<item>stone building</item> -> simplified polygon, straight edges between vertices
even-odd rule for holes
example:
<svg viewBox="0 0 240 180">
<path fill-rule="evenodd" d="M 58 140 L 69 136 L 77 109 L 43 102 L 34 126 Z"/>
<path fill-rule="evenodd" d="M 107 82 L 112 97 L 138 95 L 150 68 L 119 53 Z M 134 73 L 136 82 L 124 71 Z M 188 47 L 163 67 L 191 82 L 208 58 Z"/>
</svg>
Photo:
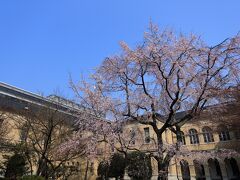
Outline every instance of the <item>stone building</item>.
<svg viewBox="0 0 240 180">
<path fill-rule="evenodd" d="M 199 161 L 193 157 L 173 158 L 171 161 L 169 169 L 169 179 L 173 180 L 177 179 L 190 180 L 188 179 L 207 180 L 221 180 L 240 179 L 240 170 L 239 172 L 240 162 L 239 150 L 240 144 L 240 126 L 235 124 L 234 127 L 225 123 L 227 119 L 231 118 L 234 119 L 240 119 L 234 114 L 226 114 L 220 117 L 214 117 L 210 115 L 205 115 L 209 113 L 203 113 L 202 117 L 185 124 L 181 127 L 182 145 L 186 152 L 196 152 L 196 156 L 202 152 L 211 152 L 222 153 L 223 150 L 236 152 L 232 156 L 206 157 L 206 159 Z M 126 124 L 125 133 L 133 134 L 137 138 L 132 138 L 132 142 L 131 148 L 136 148 L 147 153 L 156 151 L 155 143 L 156 137 L 152 127 L 134 122 L 130 122 Z M 163 136 L 165 144 L 172 144 L 176 143 L 176 135 L 168 129 Z M 153 174 L 152 179 L 157 179 L 157 170 L 156 163 L 152 158 Z M 160 122 L 159 126 L 161 126 Z"/>
<path fill-rule="evenodd" d="M 63 138 L 59 135 L 64 135 L 64 133 L 68 133 L 67 135 L 71 136 L 72 132 L 75 130 L 74 121 L 78 116 L 76 114 L 81 111 L 86 111 L 83 107 L 73 102 L 58 96 L 53 95 L 51 96 L 45 97 L 32 93 L 26 91 L 12 86 L 4 83 L 0 83 L 0 125 L 2 126 L 4 121 L 4 128 L 7 128 L 9 132 L 3 138 L 3 143 L 0 144 L 0 149 L 2 153 L 0 153 L 0 164 L 5 160 L 2 155 L 9 154 L 9 143 L 16 144 L 22 144 L 22 142 L 27 141 L 27 136 L 26 132 L 28 129 L 23 127 L 31 120 L 34 121 L 40 119 L 45 120 L 43 119 L 49 120 L 46 118 L 52 118 L 53 122 L 60 127 L 53 134 L 57 134 L 51 137 L 56 145 L 60 144 L 65 136 Z M 85 161 L 80 160 L 79 158 L 73 157 L 74 158 L 64 159 L 63 163 L 65 167 L 69 167 L 68 169 L 74 169 L 76 173 L 80 172 L 81 168 L 85 166 Z M 31 167 L 31 171 L 35 174 L 37 170 L 36 164 L 39 162 L 35 162 Z M 35 142 L 39 144 L 39 148 L 43 148 L 44 142 Z M 38 137 L 36 137 L 36 141 L 41 139 L 38 134 Z M 54 146 L 51 150 L 54 156 Z M 59 125 L 57 124 L 59 120 Z M 35 134 L 38 130 L 37 128 Z M 35 149 L 36 151 L 39 149 Z M 59 162 L 55 162 L 56 164 Z"/>
<path fill-rule="evenodd" d="M 228 149 L 239 152 L 240 142 L 240 130 L 238 113 L 235 113 L 240 110 L 235 110 L 231 113 L 225 112 L 220 116 L 212 113 L 209 114 L 210 110 L 197 119 L 182 125 L 181 129 L 183 147 L 192 152 L 211 151 L 220 151 L 223 149 Z M 65 117 L 67 122 L 72 126 L 74 121 L 77 117 L 76 115 L 78 111 L 85 111 L 87 110 L 77 104 L 62 98 L 55 96 L 51 96 L 47 98 L 31 93 L 3 83 L 0 83 L 0 105 L 1 111 L 16 116 L 22 115 L 19 112 L 29 111 L 30 106 L 33 111 L 43 106 L 48 106 L 52 108 L 57 108 Z M 233 156 L 219 159 L 214 157 L 206 159 L 204 162 L 199 162 L 192 158 L 183 158 L 181 159 L 173 158 L 170 164 L 169 171 L 169 179 L 173 180 L 178 179 L 188 180 L 189 179 L 210 180 L 210 179 L 214 180 L 240 179 L 240 173 L 239 169 L 240 165 L 240 157 L 236 155 L 231 155 Z M 123 133 L 131 137 L 130 146 L 139 149 L 144 152 L 152 152 L 156 151 L 154 142 L 156 138 L 152 128 L 149 126 L 140 124 L 133 121 L 129 121 L 124 125 Z M 88 179 L 96 179 L 98 165 L 102 158 L 117 150 L 103 143 L 99 147 L 96 154 L 100 157 L 94 161 L 86 161 L 82 159 L 77 159 L 66 161 L 66 165 L 78 168 L 78 174 L 70 179 L 84 179 L 84 177 Z M 173 144 L 177 141 L 175 136 L 169 129 L 164 135 L 164 141 L 168 144 Z M 12 128 L 8 138 L 16 142 L 21 140 L 20 132 L 16 129 Z M 152 159 L 153 175 L 152 179 L 157 179 L 157 172 L 156 163 Z M 228 119 L 234 120 L 235 124 L 227 123 L 228 122 L 232 122 Z M 86 174 L 86 169 L 90 171 Z M 158 126 L 162 126 L 160 122 Z M 60 101 L 62 103 L 56 103 Z M 127 175 L 125 178 L 128 179 Z"/>
</svg>

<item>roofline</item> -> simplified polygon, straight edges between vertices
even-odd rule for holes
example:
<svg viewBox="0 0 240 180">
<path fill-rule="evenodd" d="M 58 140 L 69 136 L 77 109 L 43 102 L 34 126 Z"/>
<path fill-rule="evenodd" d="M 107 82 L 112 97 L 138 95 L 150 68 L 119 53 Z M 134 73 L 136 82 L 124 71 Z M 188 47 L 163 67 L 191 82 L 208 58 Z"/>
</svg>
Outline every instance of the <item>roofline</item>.
<svg viewBox="0 0 240 180">
<path fill-rule="evenodd" d="M 23 89 L 19 88 L 15 86 L 10 85 L 6 83 L 0 82 L 0 86 L 13 90 L 21 93 L 24 94 L 34 97 L 41 99 L 44 99 L 44 97 L 39 95 L 35 93 L 30 92 Z"/>
<path fill-rule="evenodd" d="M 70 109 L 76 111 L 82 110 L 83 109 L 73 107 L 66 104 L 60 103 L 56 102 L 58 101 L 51 100 L 45 97 L 30 92 L 16 87 L 2 82 L 0 82 L 0 93 L 17 99 L 42 106 L 43 105 L 50 104 L 55 105 L 59 105 L 65 108 Z M 1 86 L 2 87 L 8 90 L 12 91 L 12 94 L 11 92 L 7 92 L 3 90 L 1 90 Z M 26 97 L 21 96 L 21 94 L 25 96 L 28 96 Z M 19 95 L 13 93 L 15 92 L 19 94 Z M 37 101 L 38 99 L 39 101 L 39 102 Z"/>
</svg>

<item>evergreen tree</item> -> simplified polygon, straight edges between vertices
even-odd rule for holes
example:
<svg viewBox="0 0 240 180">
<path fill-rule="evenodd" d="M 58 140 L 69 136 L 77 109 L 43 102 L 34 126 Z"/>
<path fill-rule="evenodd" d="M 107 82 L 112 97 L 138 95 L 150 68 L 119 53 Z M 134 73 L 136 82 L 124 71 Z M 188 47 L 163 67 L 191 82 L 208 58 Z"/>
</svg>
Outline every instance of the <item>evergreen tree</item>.
<svg viewBox="0 0 240 180">
<path fill-rule="evenodd" d="M 147 180 L 151 179 L 152 173 L 151 161 L 150 157 L 145 154 L 145 153 L 137 151 L 136 151 L 128 154 L 127 159 L 127 172 L 129 176 L 130 177 L 134 180 Z"/>
<path fill-rule="evenodd" d="M 121 154 L 117 153 L 115 153 L 111 158 L 109 169 L 109 177 L 115 177 L 115 179 L 119 179 L 117 178 L 123 179 L 124 175 L 125 166 L 126 162 L 125 164 L 125 159 Z"/>
<path fill-rule="evenodd" d="M 19 154 L 13 154 L 15 155 L 11 156 L 7 162 L 5 174 L 5 178 L 8 179 L 14 180 L 23 176 L 27 171 L 26 162 L 23 156 Z"/>
<path fill-rule="evenodd" d="M 101 180 L 107 180 L 108 178 L 108 173 L 109 165 L 107 161 L 101 161 L 98 167 L 97 174 L 98 172 L 98 179 Z"/>
</svg>

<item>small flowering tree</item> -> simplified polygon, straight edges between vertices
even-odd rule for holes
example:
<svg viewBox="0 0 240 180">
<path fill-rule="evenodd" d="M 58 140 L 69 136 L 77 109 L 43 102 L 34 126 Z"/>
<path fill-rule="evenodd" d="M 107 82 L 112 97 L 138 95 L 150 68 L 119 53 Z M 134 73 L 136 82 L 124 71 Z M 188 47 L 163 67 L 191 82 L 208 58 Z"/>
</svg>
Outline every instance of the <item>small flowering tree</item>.
<svg viewBox="0 0 240 180">
<path fill-rule="evenodd" d="M 119 137 L 120 132 L 118 128 L 110 126 L 102 126 L 96 118 L 106 117 L 111 119 L 112 124 L 119 124 L 116 122 L 123 122 L 127 120 L 133 120 L 141 124 L 147 125 L 151 126 L 157 138 L 156 143 L 156 152 L 151 154 L 157 162 L 158 168 L 158 179 L 164 180 L 168 178 L 168 169 L 169 163 L 172 158 L 181 149 L 181 141 L 180 126 L 198 116 L 205 107 L 218 102 L 214 95 L 219 91 L 226 89 L 235 84 L 234 77 L 239 74 L 240 42 L 240 36 L 229 38 L 214 46 L 209 46 L 198 37 L 192 34 L 188 36 L 181 34 L 177 35 L 169 30 L 160 31 L 157 26 L 150 24 L 149 31 L 145 33 L 143 42 L 132 50 L 125 42 L 121 42 L 122 52 L 123 53 L 106 58 L 91 77 L 91 81 L 81 81 L 78 85 L 71 82 L 73 89 L 80 100 L 82 105 L 91 110 L 94 119 L 80 117 L 78 122 L 82 127 L 91 129 L 97 134 L 99 133 L 113 139 Z M 178 141 L 175 145 L 168 145 L 164 144 L 163 135 L 167 129 L 176 134 Z M 176 114 L 182 111 L 186 113 L 181 117 L 177 119 Z M 160 121 L 163 125 L 159 125 Z"/>
<path fill-rule="evenodd" d="M 12 150 L 22 154 L 26 160 L 29 166 L 29 170 L 32 175 L 35 166 L 36 174 L 37 176 L 41 176 L 47 179 L 52 178 L 57 178 L 66 176 L 71 173 L 74 174 L 76 170 L 69 167 L 65 166 L 67 162 L 75 160 L 78 157 L 84 156 L 85 152 L 84 151 L 85 144 L 84 139 L 80 142 L 74 139 L 74 150 L 65 147 L 64 142 L 71 137 L 75 137 L 73 133 L 74 128 L 71 121 L 73 121 L 74 115 L 71 111 L 63 112 L 61 108 L 64 104 L 60 101 L 48 99 L 50 103 L 44 106 L 36 106 L 33 104 L 29 104 L 27 108 L 21 111 L 18 111 L 17 117 L 15 114 L 10 117 L 14 123 L 14 127 L 19 131 L 20 137 L 20 141 L 16 145 L 12 147 Z M 70 141 L 67 145 L 70 146 Z"/>
</svg>

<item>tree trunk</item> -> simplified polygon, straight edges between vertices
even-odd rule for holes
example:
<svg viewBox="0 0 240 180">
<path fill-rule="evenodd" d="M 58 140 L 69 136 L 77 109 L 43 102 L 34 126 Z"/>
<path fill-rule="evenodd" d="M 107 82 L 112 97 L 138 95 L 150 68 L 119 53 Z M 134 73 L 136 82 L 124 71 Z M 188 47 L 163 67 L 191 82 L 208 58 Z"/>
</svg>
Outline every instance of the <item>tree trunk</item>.
<svg viewBox="0 0 240 180">
<path fill-rule="evenodd" d="M 168 172 L 169 162 L 159 162 L 158 165 L 158 180 L 168 180 Z"/>
<path fill-rule="evenodd" d="M 163 142 L 161 134 L 157 134 L 158 142 L 158 158 L 156 159 L 158 163 L 158 180 L 168 180 L 168 170 L 170 161 L 173 156 L 174 155 L 170 152 L 166 152 L 168 153 L 164 156 L 163 153 Z"/>
<path fill-rule="evenodd" d="M 84 180 L 87 180 L 88 176 L 88 171 L 89 161 L 87 159 L 87 163 L 86 167 Z"/>
</svg>

